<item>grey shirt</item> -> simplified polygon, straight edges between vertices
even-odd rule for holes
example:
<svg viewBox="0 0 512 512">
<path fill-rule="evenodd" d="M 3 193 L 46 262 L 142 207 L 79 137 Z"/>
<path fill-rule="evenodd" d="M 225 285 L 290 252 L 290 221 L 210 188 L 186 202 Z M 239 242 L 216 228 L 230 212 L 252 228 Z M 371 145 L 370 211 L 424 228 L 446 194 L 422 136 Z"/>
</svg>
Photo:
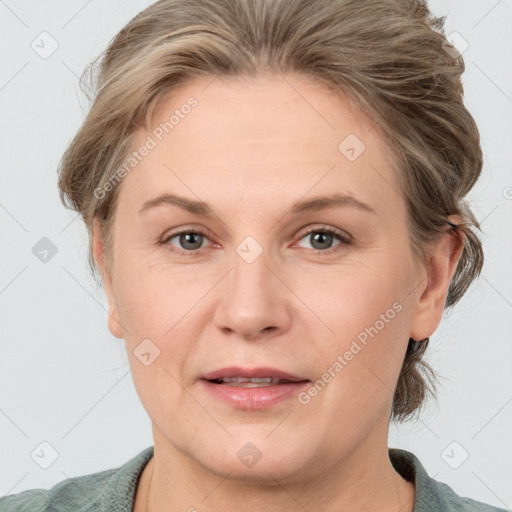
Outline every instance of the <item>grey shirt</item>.
<svg viewBox="0 0 512 512">
<path fill-rule="evenodd" d="M 43 512 L 131 512 L 139 476 L 153 454 L 153 446 L 147 448 L 120 467 L 88 475 L 71 478 L 57 484 L 49 490 L 33 489 L 0 498 L 0 512 Z M 388 448 L 390 459 L 395 469 L 407 480 L 414 482 L 416 490 L 414 512 L 505 512 L 505 509 L 494 507 L 472 499 L 459 496 L 447 485 L 432 479 L 414 454 L 403 449 Z"/>
</svg>

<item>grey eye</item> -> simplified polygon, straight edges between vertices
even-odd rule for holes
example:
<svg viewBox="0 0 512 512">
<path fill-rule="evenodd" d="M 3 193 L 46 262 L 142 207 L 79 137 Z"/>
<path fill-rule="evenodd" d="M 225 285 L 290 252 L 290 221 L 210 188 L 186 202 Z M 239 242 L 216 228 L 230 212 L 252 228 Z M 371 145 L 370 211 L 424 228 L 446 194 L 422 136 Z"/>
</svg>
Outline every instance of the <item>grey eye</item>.
<svg viewBox="0 0 512 512">
<path fill-rule="evenodd" d="M 316 249 L 323 249 L 330 248 L 334 238 L 332 234 L 321 232 L 317 232 L 309 235 L 312 245 Z"/>
<path fill-rule="evenodd" d="M 307 248 L 311 248 L 315 250 L 326 250 L 330 249 L 334 246 L 338 245 L 342 243 L 341 236 L 336 233 L 332 233 L 327 230 L 314 230 L 309 232 L 304 235 L 299 243 L 300 246 L 304 247 L 303 245 L 300 245 L 306 239 L 312 247 L 306 247 Z M 332 243 L 337 240 L 338 241 L 337 245 Z"/>
<path fill-rule="evenodd" d="M 178 247 L 186 250 L 191 251 L 201 248 L 205 237 L 201 233 L 193 232 L 185 232 L 174 235 L 168 240 L 171 244 L 173 239 L 178 238 Z"/>
</svg>

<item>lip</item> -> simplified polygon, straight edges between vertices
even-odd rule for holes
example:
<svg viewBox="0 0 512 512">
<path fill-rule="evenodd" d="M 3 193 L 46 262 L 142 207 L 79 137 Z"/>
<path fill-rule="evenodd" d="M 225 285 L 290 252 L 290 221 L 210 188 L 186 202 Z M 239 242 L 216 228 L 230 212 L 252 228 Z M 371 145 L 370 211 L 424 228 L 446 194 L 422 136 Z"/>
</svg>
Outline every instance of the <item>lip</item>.
<svg viewBox="0 0 512 512">
<path fill-rule="evenodd" d="M 309 384 L 311 380 L 280 370 L 266 367 L 252 368 L 230 367 L 206 373 L 200 379 L 200 383 L 209 395 L 222 402 L 237 409 L 250 410 L 262 410 L 269 409 L 286 400 L 296 397 L 302 388 Z M 225 377 L 238 377 L 250 378 L 260 378 L 269 377 L 287 380 L 291 382 L 271 386 L 253 387 L 238 387 L 215 383 L 209 381 Z"/>
</svg>

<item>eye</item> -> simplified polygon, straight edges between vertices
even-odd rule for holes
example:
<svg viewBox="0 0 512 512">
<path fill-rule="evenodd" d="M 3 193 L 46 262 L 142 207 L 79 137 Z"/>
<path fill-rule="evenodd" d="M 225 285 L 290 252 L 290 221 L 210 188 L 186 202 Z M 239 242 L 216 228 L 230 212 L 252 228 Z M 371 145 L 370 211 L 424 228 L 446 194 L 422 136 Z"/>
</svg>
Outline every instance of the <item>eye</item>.
<svg viewBox="0 0 512 512">
<path fill-rule="evenodd" d="M 187 230 L 172 234 L 163 240 L 161 244 L 170 244 L 177 252 L 186 253 L 190 253 L 203 248 L 203 244 L 208 238 L 204 233 L 193 230 Z M 176 239 L 176 243 L 172 241 Z"/>
<path fill-rule="evenodd" d="M 327 227 L 311 229 L 301 235 L 300 241 L 305 240 L 309 240 L 313 250 L 318 253 L 330 253 L 341 249 L 345 246 L 350 244 L 352 240 L 349 234 Z M 172 251 L 183 254 L 193 254 L 208 245 L 209 238 L 206 233 L 196 230 L 189 229 L 174 233 L 166 237 L 160 244 L 171 246 Z M 304 246 L 299 242 L 300 248 Z M 333 245 L 337 240 L 338 242 Z"/>
<path fill-rule="evenodd" d="M 340 245 L 349 245 L 351 242 L 351 237 L 344 233 L 328 227 L 311 229 L 302 235 L 301 240 L 308 240 L 314 250 L 318 252 L 329 253 L 341 249 Z M 339 242 L 333 246 L 332 244 L 337 240 Z"/>
</svg>

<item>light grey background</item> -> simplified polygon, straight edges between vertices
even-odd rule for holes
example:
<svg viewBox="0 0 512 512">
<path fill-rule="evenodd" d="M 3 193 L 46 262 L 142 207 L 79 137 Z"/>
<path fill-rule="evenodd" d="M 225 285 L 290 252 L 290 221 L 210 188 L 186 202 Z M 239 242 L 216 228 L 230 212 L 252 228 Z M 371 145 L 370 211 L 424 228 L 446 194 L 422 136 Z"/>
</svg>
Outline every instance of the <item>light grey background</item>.
<svg viewBox="0 0 512 512">
<path fill-rule="evenodd" d="M 151 425 L 133 386 L 123 342 L 111 336 L 107 328 L 106 299 L 88 272 L 86 231 L 80 219 L 63 208 L 58 197 L 56 168 L 62 153 L 84 117 L 87 104 L 76 83 L 85 66 L 134 15 L 152 2 L 140 0 L 92 0 L 54 1 L 0 0 L 2 65 L 0 78 L 1 126 L 1 158 L 0 209 L 2 261 L 0 283 L 2 362 L 0 495 L 37 487 L 48 488 L 62 480 L 119 466 L 152 443 Z M 483 274 L 432 337 L 429 360 L 442 376 L 438 407 L 432 402 L 417 422 L 391 428 L 389 445 L 413 451 L 434 478 L 447 483 L 459 494 L 502 507 L 512 508 L 512 176 L 511 171 L 512 155 L 512 0 L 437 0 L 430 4 L 436 14 L 447 14 L 446 32 L 458 32 L 470 46 L 463 52 L 467 67 L 464 77 L 466 104 L 480 127 L 485 158 L 482 178 L 470 196 L 478 219 L 482 222 L 486 260 Z M 45 236 L 57 247 L 57 253 L 43 264 L 31 250 Z M 47 59 L 35 52 L 32 43 L 40 53 L 51 50 L 52 40 L 40 33 L 47 31 L 59 46 Z M 51 462 L 52 448 L 40 443 L 49 443 L 59 456 L 46 470 L 39 465 Z"/>
</svg>

